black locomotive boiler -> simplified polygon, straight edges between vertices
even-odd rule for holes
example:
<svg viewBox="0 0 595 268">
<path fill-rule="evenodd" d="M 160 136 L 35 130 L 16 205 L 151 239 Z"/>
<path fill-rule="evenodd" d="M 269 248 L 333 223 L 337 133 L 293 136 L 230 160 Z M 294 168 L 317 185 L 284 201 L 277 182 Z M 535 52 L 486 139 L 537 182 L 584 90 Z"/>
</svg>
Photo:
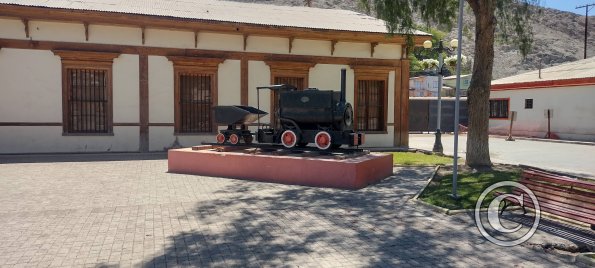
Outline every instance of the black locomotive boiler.
<svg viewBox="0 0 595 268">
<path fill-rule="evenodd" d="M 258 143 L 281 144 L 286 148 L 303 147 L 311 143 L 315 144 L 318 149 L 325 150 L 331 148 L 337 148 L 343 145 L 358 146 L 364 143 L 364 134 L 355 132 L 353 126 L 353 108 L 346 100 L 345 69 L 341 69 L 341 92 L 327 90 L 311 89 L 299 90 L 289 85 L 276 85 L 257 88 L 258 92 L 262 89 L 268 89 L 277 92 L 278 100 L 276 111 L 273 111 L 275 120 L 265 127 L 260 124 L 256 134 Z M 226 130 L 221 130 L 217 137 L 217 143 L 225 143 L 238 144 L 242 139 L 246 144 L 252 141 L 252 133 L 247 130 L 246 124 L 256 121 L 266 114 L 258 108 L 247 106 L 216 106 L 215 111 L 215 118 L 218 124 L 229 126 Z"/>
</svg>

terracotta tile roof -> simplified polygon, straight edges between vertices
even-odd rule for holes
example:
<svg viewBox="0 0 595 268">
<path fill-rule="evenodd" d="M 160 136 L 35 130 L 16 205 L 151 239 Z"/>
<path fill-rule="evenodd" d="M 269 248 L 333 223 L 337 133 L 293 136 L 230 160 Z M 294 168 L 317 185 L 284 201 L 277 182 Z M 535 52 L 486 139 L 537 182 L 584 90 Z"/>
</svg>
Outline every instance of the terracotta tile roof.
<svg viewBox="0 0 595 268">
<path fill-rule="evenodd" d="M 499 85 L 512 84 L 527 83 L 562 80 L 573 80 L 585 78 L 591 78 L 595 77 L 595 57 L 562 64 L 556 66 L 545 68 L 541 70 L 541 78 L 539 78 L 539 70 L 535 70 L 525 73 L 513 76 L 507 77 L 492 81 L 491 85 Z"/>
<path fill-rule="evenodd" d="M 385 33 L 386 29 L 384 21 L 353 11 L 290 6 L 282 6 L 214 0 L 0 0 L 0 4 L 78 10 L 84 10 L 168 17 L 182 19 L 239 23 L 273 26 L 345 31 L 377 33 Z M 423 35 L 429 35 L 417 30 L 414 34 Z"/>
</svg>

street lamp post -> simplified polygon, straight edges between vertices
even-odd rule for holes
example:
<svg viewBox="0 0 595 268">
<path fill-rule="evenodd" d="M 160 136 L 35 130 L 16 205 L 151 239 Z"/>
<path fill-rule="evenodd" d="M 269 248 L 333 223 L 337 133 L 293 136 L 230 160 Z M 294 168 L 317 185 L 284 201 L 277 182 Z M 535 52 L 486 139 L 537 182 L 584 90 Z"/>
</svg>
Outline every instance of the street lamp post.
<svg viewBox="0 0 595 268">
<path fill-rule="evenodd" d="M 452 185 L 452 189 L 451 198 L 458 200 L 457 189 L 458 167 L 458 141 L 459 119 L 460 96 L 461 74 L 462 48 L 457 43 L 458 48 L 457 51 L 456 78 L 455 109 L 454 136 L 454 149 L 453 168 Z M 458 30 L 457 34 L 458 40 L 462 40 L 462 31 L 464 0 L 459 0 Z"/>
<path fill-rule="evenodd" d="M 450 42 L 451 48 L 445 47 L 442 40 L 440 40 L 437 47 L 432 49 L 432 43 L 429 39 L 423 43 L 424 49 L 431 49 L 438 54 L 438 62 L 439 60 L 437 75 L 438 73 L 438 84 L 437 121 L 437 128 L 435 134 L 435 140 L 433 148 L 433 152 L 443 153 L 443 148 L 441 140 L 441 113 L 442 109 L 441 104 L 441 94 L 443 81 L 444 69 L 444 62 L 443 53 L 452 53 L 456 49 L 458 45 L 458 39 L 454 39 Z"/>
</svg>

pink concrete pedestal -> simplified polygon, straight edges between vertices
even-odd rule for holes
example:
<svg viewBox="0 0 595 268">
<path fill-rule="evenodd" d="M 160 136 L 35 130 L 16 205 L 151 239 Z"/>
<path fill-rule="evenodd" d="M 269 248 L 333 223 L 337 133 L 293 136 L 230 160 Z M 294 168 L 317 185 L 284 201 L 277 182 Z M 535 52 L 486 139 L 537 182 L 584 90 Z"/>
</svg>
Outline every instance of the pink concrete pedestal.
<svg viewBox="0 0 595 268">
<path fill-rule="evenodd" d="M 349 189 L 359 189 L 388 177 L 392 175 L 392 154 L 369 154 L 351 158 L 341 159 L 253 154 L 241 152 L 218 152 L 207 146 L 200 146 L 198 151 L 190 148 L 174 149 L 168 151 L 168 172 L 230 178 L 288 184 Z"/>
</svg>

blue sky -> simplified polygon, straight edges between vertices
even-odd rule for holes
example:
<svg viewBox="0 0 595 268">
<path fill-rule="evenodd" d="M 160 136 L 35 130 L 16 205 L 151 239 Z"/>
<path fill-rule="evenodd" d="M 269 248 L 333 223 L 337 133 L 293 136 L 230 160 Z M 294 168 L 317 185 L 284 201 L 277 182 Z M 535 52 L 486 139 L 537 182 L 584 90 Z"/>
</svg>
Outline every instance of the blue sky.
<svg viewBox="0 0 595 268">
<path fill-rule="evenodd" d="M 583 5 L 595 3 L 595 0 L 541 0 L 540 5 L 547 7 L 580 14 L 583 15 L 585 14 L 585 8 L 576 9 L 577 6 L 581 6 Z M 595 16 L 595 8 L 592 6 L 589 12 L 589 16 Z"/>
</svg>

